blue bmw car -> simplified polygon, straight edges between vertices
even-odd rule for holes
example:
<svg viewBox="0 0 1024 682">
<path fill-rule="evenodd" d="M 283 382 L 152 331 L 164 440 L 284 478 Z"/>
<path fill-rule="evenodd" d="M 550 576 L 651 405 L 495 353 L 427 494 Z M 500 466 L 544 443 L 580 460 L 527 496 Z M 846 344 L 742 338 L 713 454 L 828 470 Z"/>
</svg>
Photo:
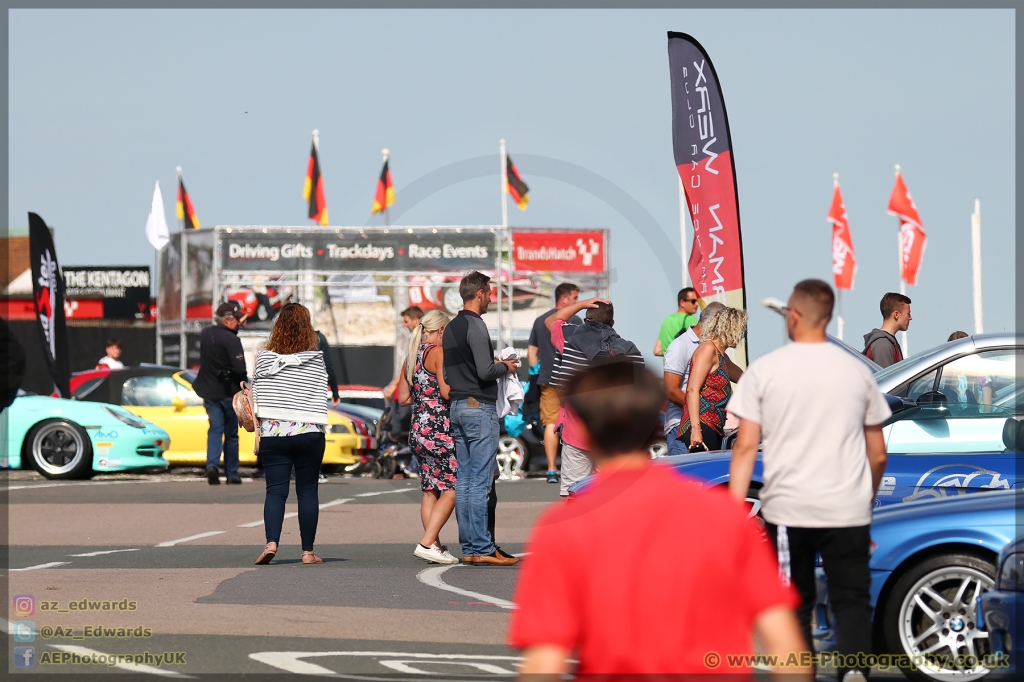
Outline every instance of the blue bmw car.
<svg viewBox="0 0 1024 682">
<path fill-rule="evenodd" d="M 979 626 L 988 631 L 991 651 L 1007 656 L 1010 664 L 1008 668 L 993 670 L 993 678 L 1019 678 L 1024 668 L 1019 662 L 1024 655 L 1018 624 L 1024 623 L 1024 536 L 1018 536 L 1016 540 L 1004 548 L 999 555 L 995 589 L 982 595 L 978 605 L 977 619 Z"/>
</svg>

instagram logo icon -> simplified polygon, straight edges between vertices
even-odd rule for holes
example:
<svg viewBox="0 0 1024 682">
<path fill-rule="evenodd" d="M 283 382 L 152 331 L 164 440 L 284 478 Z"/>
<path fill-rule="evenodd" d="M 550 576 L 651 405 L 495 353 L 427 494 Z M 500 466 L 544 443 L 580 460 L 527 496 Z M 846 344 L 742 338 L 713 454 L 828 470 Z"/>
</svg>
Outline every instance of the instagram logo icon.
<svg viewBox="0 0 1024 682">
<path fill-rule="evenodd" d="M 13 610 L 16 617 L 26 617 L 34 614 L 35 606 L 35 600 L 34 595 L 15 595 L 13 598 Z"/>
</svg>

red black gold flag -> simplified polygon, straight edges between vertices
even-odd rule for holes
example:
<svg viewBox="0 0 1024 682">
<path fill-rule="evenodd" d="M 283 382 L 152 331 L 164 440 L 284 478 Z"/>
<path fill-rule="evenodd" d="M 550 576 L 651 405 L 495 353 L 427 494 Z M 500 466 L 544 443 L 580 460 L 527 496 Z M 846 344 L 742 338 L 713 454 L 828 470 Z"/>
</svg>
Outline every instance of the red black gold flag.
<svg viewBox="0 0 1024 682">
<path fill-rule="evenodd" d="M 200 223 L 193 206 L 191 199 L 184 186 L 180 173 L 178 179 L 178 185 L 176 209 L 176 215 L 179 220 L 182 220 L 185 228 L 200 229 Z"/>
<path fill-rule="evenodd" d="M 394 203 L 395 199 L 391 175 L 389 169 L 389 161 L 385 160 L 377 185 L 375 197 L 371 213 L 371 215 L 384 211 Z"/>
<path fill-rule="evenodd" d="M 311 149 L 303 192 L 303 197 L 308 203 L 309 208 L 308 213 L 309 218 L 321 225 L 328 225 L 328 212 L 324 192 L 323 181 L 320 170 L 317 146 L 315 141 Z"/>
<path fill-rule="evenodd" d="M 529 188 L 522 179 L 516 167 L 509 156 L 506 155 L 507 169 L 506 187 L 508 192 L 521 210 L 526 210 L 529 199 L 528 194 Z"/>
</svg>

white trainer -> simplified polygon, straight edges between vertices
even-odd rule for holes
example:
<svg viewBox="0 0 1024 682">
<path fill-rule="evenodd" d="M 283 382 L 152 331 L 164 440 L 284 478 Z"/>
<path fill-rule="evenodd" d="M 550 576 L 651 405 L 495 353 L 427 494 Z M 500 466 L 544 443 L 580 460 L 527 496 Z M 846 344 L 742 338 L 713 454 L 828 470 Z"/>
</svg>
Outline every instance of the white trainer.
<svg viewBox="0 0 1024 682">
<path fill-rule="evenodd" d="M 456 564 L 460 561 L 449 553 L 441 551 L 438 547 L 432 546 L 428 548 L 421 545 L 417 544 L 413 552 L 416 557 L 426 560 L 431 563 L 446 564 Z"/>
</svg>

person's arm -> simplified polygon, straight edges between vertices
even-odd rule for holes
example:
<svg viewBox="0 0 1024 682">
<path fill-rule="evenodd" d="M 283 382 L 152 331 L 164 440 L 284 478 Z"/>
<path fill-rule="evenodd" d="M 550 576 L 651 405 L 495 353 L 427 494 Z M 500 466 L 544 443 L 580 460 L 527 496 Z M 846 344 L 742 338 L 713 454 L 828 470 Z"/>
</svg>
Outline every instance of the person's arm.
<svg viewBox="0 0 1024 682">
<path fill-rule="evenodd" d="M 328 380 L 328 386 L 332 395 L 332 405 L 338 405 L 340 401 L 338 388 L 337 377 L 329 344 L 325 336 L 321 333 L 317 331 L 318 339 L 318 348 L 323 354 L 324 362 Z"/>
<path fill-rule="evenodd" d="M 663 381 L 665 389 L 665 396 L 667 400 L 680 406 L 684 405 L 686 400 L 686 393 L 681 389 L 682 377 L 681 375 L 666 371 L 664 375 Z"/>
<path fill-rule="evenodd" d="M 805 661 L 809 665 L 798 667 L 788 666 L 784 668 L 776 668 L 772 670 L 773 676 L 785 675 L 787 682 L 813 682 L 813 669 L 810 665 L 810 653 L 804 640 L 799 623 L 792 609 L 785 606 L 776 606 L 767 609 L 757 616 L 754 623 L 755 634 L 760 643 L 766 657 L 775 657 L 780 661 L 786 661 L 794 653 L 797 661 Z"/>
<path fill-rule="evenodd" d="M 545 680 L 556 681 L 563 675 L 569 672 L 568 658 L 571 653 L 566 649 L 556 645 L 538 645 L 527 649 L 523 652 L 524 660 L 519 669 L 520 677 L 529 676 L 530 682 Z"/>
<path fill-rule="evenodd" d="M 729 492 L 736 499 L 741 502 L 745 501 L 751 481 L 757 453 L 760 443 L 760 424 L 750 420 L 741 418 L 737 438 L 732 453 L 729 471 Z"/>
<path fill-rule="evenodd" d="M 654 356 L 664 356 L 661 339 L 659 337 L 656 341 L 653 352 Z"/>
<path fill-rule="evenodd" d="M 471 318 L 466 337 L 466 341 L 472 354 L 475 372 L 480 381 L 494 381 L 516 370 L 517 364 L 514 360 L 495 360 L 492 353 L 488 331 L 483 321 Z"/>
<path fill-rule="evenodd" d="M 230 365 L 231 374 L 234 382 L 246 381 L 248 377 L 243 348 L 240 341 L 237 336 L 232 335 L 232 343 L 225 349 Z"/>
<path fill-rule="evenodd" d="M 449 400 L 450 388 L 444 377 L 443 366 L 443 358 L 444 354 L 443 347 L 439 345 L 435 345 L 426 354 L 424 360 L 424 367 L 436 377 L 442 398 Z"/>
<path fill-rule="evenodd" d="M 610 304 L 609 300 L 602 298 L 596 297 L 581 301 L 558 310 L 553 314 L 546 318 L 545 323 L 548 330 L 552 329 L 556 321 L 561 320 L 563 323 L 568 321 L 579 312 L 583 310 L 597 307 L 596 303 L 603 303 Z"/>
<path fill-rule="evenodd" d="M 402 406 L 407 406 L 413 403 L 413 399 L 410 386 L 407 380 L 407 366 L 404 362 L 397 380 L 395 391 L 395 399 L 398 404 Z"/>
<path fill-rule="evenodd" d="M 872 484 L 873 494 L 876 495 L 887 464 L 887 455 L 885 442 L 881 424 L 864 427 L 866 442 L 866 450 L 872 477 Z"/>
<path fill-rule="evenodd" d="M 531 367 L 539 363 L 539 347 L 532 345 L 528 345 L 527 349 L 528 365 Z"/>
<path fill-rule="evenodd" d="M 686 393 L 687 405 L 689 411 L 691 427 L 690 445 L 695 446 L 703 442 L 700 424 L 700 396 L 704 383 L 712 369 L 712 364 L 717 354 L 713 343 L 707 342 L 700 345 L 693 354 L 690 373 L 688 380 Z"/>
<path fill-rule="evenodd" d="M 725 356 L 726 368 L 729 378 L 732 383 L 738 383 L 744 371 L 734 363 L 730 357 L 726 354 Z"/>
</svg>

